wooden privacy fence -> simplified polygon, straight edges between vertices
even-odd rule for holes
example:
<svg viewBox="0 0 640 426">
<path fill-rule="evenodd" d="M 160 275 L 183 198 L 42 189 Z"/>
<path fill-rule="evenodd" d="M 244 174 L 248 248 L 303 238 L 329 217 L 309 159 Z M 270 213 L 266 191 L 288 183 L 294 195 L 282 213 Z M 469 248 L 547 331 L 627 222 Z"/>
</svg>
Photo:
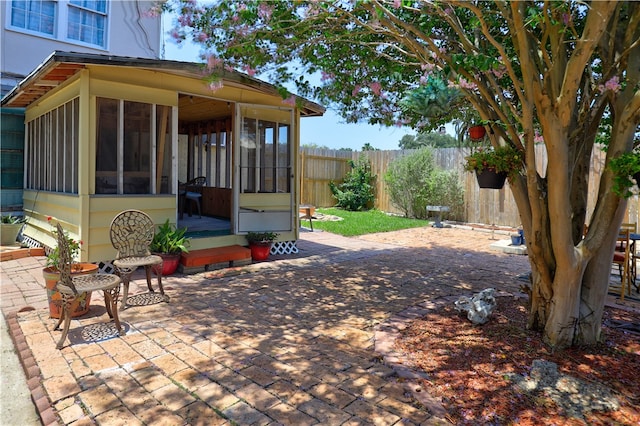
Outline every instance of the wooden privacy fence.
<svg viewBox="0 0 640 426">
<path fill-rule="evenodd" d="M 350 169 L 349 161 L 357 161 L 360 155 L 366 155 L 371 162 L 373 175 L 377 176 L 375 208 L 387 212 L 401 214 L 404 213 L 391 203 L 384 181 L 384 176 L 390 163 L 403 156 L 413 154 L 415 150 L 371 151 L 353 151 L 307 148 L 302 147 L 300 152 L 301 158 L 300 189 L 300 204 L 309 204 L 319 207 L 330 207 L 335 205 L 336 201 L 329 188 L 329 181 L 340 183 Z M 453 170 L 457 172 L 464 190 L 465 208 L 465 222 L 516 227 L 521 224 L 517 208 L 507 182 L 501 190 L 483 189 L 479 188 L 474 174 L 463 171 L 464 157 L 470 152 L 466 148 L 441 148 L 434 150 L 434 157 L 437 164 L 445 170 Z M 606 153 L 594 150 L 589 184 L 588 215 L 595 207 L 599 178 L 603 171 Z M 640 223 L 639 198 L 637 194 L 629 199 L 626 221 Z M 544 145 L 536 146 L 538 162 L 537 167 L 542 174 L 546 167 L 546 153 Z"/>
</svg>

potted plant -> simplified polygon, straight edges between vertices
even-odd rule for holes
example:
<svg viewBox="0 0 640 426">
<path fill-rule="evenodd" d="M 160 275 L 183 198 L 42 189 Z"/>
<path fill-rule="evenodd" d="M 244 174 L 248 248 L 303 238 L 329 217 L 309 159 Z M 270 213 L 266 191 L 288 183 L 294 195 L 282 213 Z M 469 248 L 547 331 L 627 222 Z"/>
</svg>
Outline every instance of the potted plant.
<svg viewBox="0 0 640 426">
<path fill-rule="evenodd" d="M 17 237 L 23 226 L 25 222 L 25 217 L 15 216 L 10 214 L 8 215 L 4 215 L 1 217 L 0 230 L 0 245 L 7 246 L 15 244 Z"/>
<path fill-rule="evenodd" d="M 632 177 L 635 181 L 635 185 L 640 189 L 640 148 L 636 147 L 633 151 L 621 154 L 619 157 L 613 158 L 609 161 L 608 168 L 614 173 L 613 192 L 622 197 L 627 198 L 632 195 L 630 189 L 633 185 Z"/>
<path fill-rule="evenodd" d="M 47 256 L 46 266 L 43 270 L 43 275 L 45 282 L 50 313 L 50 318 L 60 318 L 62 311 L 62 296 L 58 291 L 56 286 L 60 278 L 60 259 L 57 245 L 48 252 Z M 65 237 L 69 243 L 69 247 L 72 260 L 71 271 L 72 276 L 94 274 L 98 273 L 98 265 L 92 263 L 80 262 L 74 260 L 78 258 L 83 242 L 80 240 L 71 239 L 65 231 Z M 85 314 L 90 310 L 91 292 L 80 294 L 73 302 L 71 308 L 71 317 L 77 317 Z M 53 233 L 57 238 L 57 231 L 54 227 Z M 46 219 L 51 223 L 53 219 L 49 217 Z"/>
<path fill-rule="evenodd" d="M 271 248 L 273 241 L 277 238 L 277 234 L 273 232 L 247 232 L 246 238 L 249 244 L 249 248 L 251 249 L 252 259 L 256 261 L 266 260 L 270 253 Z"/>
<path fill-rule="evenodd" d="M 156 254 L 163 258 L 163 263 L 154 267 L 154 272 L 160 273 L 164 276 L 173 274 L 176 270 L 179 264 L 181 254 L 187 252 L 190 245 L 190 239 L 185 236 L 187 228 L 178 228 L 170 223 L 168 218 L 164 224 L 158 227 L 150 246 L 150 251 L 154 254 Z M 161 271 L 157 269 L 161 267 Z"/>
<path fill-rule="evenodd" d="M 468 171 L 475 171 L 480 188 L 489 188 L 498 189 L 502 188 L 507 177 L 517 175 L 523 167 L 523 159 L 521 154 L 518 150 L 511 146 L 503 146 L 495 148 L 488 148 L 482 147 L 477 149 L 465 158 L 466 162 L 464 168 Z"/>
</svg>

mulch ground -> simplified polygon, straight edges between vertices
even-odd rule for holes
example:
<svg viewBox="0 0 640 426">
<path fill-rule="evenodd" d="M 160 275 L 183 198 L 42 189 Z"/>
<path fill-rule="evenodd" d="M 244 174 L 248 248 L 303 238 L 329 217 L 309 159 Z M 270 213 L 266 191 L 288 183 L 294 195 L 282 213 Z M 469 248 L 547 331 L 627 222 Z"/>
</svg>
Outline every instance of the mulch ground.
<svg viewBox="0 0 640 426">
<path fill-rule="evenodd" d="M 594 347 L 574 348 L 553 354 L 541 340 L 540 334 L 526 329 L 527 310 L 523 299 L 500 297 L 491 320 L 485 325 L 475 326 L 451 305 L 444 305 L 431 312 L 425 317 L 414 321 L 403 331 L 395 346 L 412 361 L 414 368 L 424 371 L 430 377 L 421 383 L 433 396 L 441 398 L 452 423 L 458 425 L 640 425 L 640 333 L 624 326 L 631 324 L 640 325 L 640 314 L 611 308 L 605 309 L 603 333 L 606 341 Z M 620 402 L 620 409 L 613 411 L 587 411 L 581 416 L 571 415 L 543 391 L 525 392 L 509 378 L 513 373 L 527 377 L 534 360 L 540 359 L 556 363 L 560 372 L 594 385 L 607 387 Z"/>
</svg>

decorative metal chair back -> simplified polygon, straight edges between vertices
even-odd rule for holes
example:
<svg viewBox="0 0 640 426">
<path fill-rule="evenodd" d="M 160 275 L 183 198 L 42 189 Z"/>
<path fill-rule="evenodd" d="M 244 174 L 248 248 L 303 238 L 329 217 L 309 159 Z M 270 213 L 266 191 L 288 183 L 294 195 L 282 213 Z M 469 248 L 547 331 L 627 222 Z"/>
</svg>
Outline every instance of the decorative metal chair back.
<svg viewBox="0 0 640 426">
<path fill-rule="evenodd" d="M 59 268 L 60 278 L 57 285 L 62 285 L 71 289 L 75 295 L 78 293 L 73 283 L 71 275 L 71 268 L 72 262 L 71 253 L 69 245 L 69 242 L 61 225 L 58 222 L 57 227 L 57 246 L 59 258 Z"/>
<path fill-rule="evenodd" d="M 145 213 L 141 211 L 132 209 L 124 211 L 118 214 L 113 220 L 110 227 L 110 238 L 113 246 L 117 251 L 116 259 L 135 256 L 147 256 L 151 254 L 149 248 L 154 236 L 155 230 L 155 226 L 151 218 Z"/>
<path fill-rule="evenodd" d="M 206 177 L 204 176 L 199 176 L 186 183 L 187 186 L 197 186 L 195 187 L 203 186 L 206 182 Z"/>
</svg>

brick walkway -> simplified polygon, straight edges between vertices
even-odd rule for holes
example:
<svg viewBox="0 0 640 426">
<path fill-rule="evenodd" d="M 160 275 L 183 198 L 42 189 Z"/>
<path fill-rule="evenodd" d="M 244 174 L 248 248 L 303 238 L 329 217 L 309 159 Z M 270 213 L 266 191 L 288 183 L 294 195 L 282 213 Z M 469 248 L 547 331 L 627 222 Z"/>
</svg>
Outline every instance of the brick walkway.
<svg viewBox="0 0 640 426">
<path fill-rule="evenodd" d="M 127 330 L 125 337 L 86 343 L 82 334 L 103 324 L 107 318 L 100 295 L 94 294 L 90 314 L 71 322 L 70 339 L 61 351 L 54 349 L 61 332 L 51 330 L 57 321 L 49 318 L 41 270 L 45 258 L 24 258 L 0 263 L 2 273 L 1 302 L 24 365 L 29 385 L 44 424 L 159 425 L 271 425 L 342 425 L 445 424 L 436 401 L 415 398 L 409 381 L 374 348 L 391 348 L 392 342 L 375 342 L 375 330 L 392 328 L 399 317 L 409 318 L 417 312 L 407 308 L 491 287 L 510 292 L 518 292 L 518 275 L 529 271 L 527 256 L 509 255 L 490 250 L 493 234 L 462 229 L 421 228 L 358 238 L 343 238 L 323 232 L 302 233 L 298 256 L 271 256 L 270 261 L 234 269 L 168 277 L 163 282 L 172 302 L 131 307 L 119 315 Z M 131 294 L 145 293 L 144 280 L 137 276 Z M 14 314 L 26 305 L 37 309 Z"/>
</svg>

